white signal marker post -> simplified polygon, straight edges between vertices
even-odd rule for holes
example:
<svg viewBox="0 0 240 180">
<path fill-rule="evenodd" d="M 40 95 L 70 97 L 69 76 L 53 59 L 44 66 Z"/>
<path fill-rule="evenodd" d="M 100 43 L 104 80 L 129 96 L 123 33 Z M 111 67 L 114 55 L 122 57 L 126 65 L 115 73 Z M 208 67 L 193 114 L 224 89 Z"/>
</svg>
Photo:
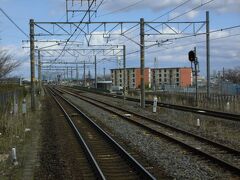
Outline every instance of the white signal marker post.
<svg viewBox="0 0 240 180">
<path fill-rule="evenodd" d="M 197 125 L 196 123 L 197 127 L 200 127 L 201 123 L 199 117 L 197 120 Z"/>
<path fill-rule="evenodd" d="M 158 100 L 157 96 L 154 96 L 153 103 L 153 112 L 156 113 L 157 109 L 157 104 Z"/>
</svg>

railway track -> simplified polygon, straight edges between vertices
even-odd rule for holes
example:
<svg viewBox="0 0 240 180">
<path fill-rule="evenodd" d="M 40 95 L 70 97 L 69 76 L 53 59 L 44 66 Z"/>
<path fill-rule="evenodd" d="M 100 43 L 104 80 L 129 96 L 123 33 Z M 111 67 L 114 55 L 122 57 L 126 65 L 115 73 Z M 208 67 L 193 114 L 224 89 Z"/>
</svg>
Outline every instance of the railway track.
<svg viewBox="0 0 240 180">
<path fill-rule="evenodd" d="M 153 176 L 139 163 L 125 150 L 113 139 L 102 129 L 92 120 L 73 104 L 53 89 L 49 89 L 54 99 L 60 108 L 72 129 L 79 142 L 84 150 L 86 156 L 88 160 L 88 164 L 83 164 L 82 167 L 89 166 L 93 169 L 94 175 L 87 175 L 96 179 L 155 179 L 155 177 Z"/>
<path fill-rule="evenodd" d="M 143 128 L 153 134 L 159 136 L 163 137 L 189 150 L 194 153 L 204 157 L 214 163 L 218 164 L 223 168 L 233 172 L 234 173 L 240 174 L 240 151 L 236 149 L 226 146 L 205 138 L 180 129 L 174 127 L 170 125 L 160 122 L 156 120 L 136 113 L 110 104 L 90 97 L 85 97 L 82 95 L 67 91 L 66 90 L 58 89 L 58 91 L 62 93 L 66 93 L 81 99 L 91 104 L 107 111 L 115 114 L 126 120 L 139 126 Z M 130 114 L 130 117 L 126 117 L 126 114 Z"/>
<path fill-rule="evenodd" d="M 188 112 L 199 114 L 203 115 L 210 116 L 218 118 L 240 122 L 240 114 L 229 113 L 225 112 L 217 111 L 201 108 L 187 106 L 177 105 L 165 103 L 158 102 L 158 106 L 161 107 L 178 110 Z M 93 92 L 95 93 L 106 96 L 109 96 L 121 99 L 123 99 L 123 96 L 119 95 L 116 95 L 98 92 Z M 125 97 L 125 99 L 131 101 L 135 102 L 139 102 L 139 99 L 130 97 Z M 145 100 L 146 104 L 153 104 L 153 102 L 149 100 Z M 72 88 L 70 88 L 79 91 L 81 91 L 79 90 Z M 93 93 L 92 91 L 91 93 Z"/>
</svg>

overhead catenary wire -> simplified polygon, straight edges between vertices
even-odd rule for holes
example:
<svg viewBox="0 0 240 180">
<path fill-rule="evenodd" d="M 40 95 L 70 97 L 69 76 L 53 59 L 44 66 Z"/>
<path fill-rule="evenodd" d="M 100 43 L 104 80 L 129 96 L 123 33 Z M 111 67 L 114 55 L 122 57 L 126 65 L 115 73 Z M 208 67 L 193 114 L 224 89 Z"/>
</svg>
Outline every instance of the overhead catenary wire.
<svg viewBox="0 0 240 180">
<path fill-rule="evenodd" d="M 168 14 L 174 11 L 180 7 L 186 4 L 192 0 L 187 0 L 177 6 L 171 9 L 165 13 L 159 16 L 151 21 L 152 22 L 156 21 L 156 20 L 161 18 L 162 17 L 163 17 Z M 127 42 L 131 40 L 129 39 L 133 39 L 139 36 L 138 34 L 137 36 L 130 38 L 127 40 L 123 42 Z M 134 29 L 131 31 L 128 32 L 131 33 L 132 33 L 136 31 L 137 30 L 139 30 L 139 26 L 138 28 Z"/>
<path fill-rule="evenodd" d="M 69 38 L 65 41 L 67 42 L 60 43 L 52 46 L 58 46 L 60 44 L 64 44 L 64 46 L 62 50 L 55 60 L 56 61 L 61 57 L 68 43 L 74 35 L 79 28 L 81 24 L 87 15 L 87 14 L 90 10 L 90 9 L 92 6 L 94 2 L 93 0 L 89 7 L 87 11 L 86 10 L 85 14 L 80 22 Z M 102 5 L 105 0 L 101 0 L 101 1 L 96 9 L 96 11 L 98 10 L 101 5 Z M 78 37 L 81 33 L 80 31 L 80 34 L 78 34 L 74 40 L 75 41 Z M 86 25 L 82 28 L 83 30 L 86 26 Z M 93 15 L 93 13 L 91 16 L 92 19 Z M 46 47 L 41 47 L 44 48 Z"/>
<path fill-rule="evenodd" d="M 194 37 L 202 35 L 206 35 L 208 33 L 198 33 L 200 34 L 189 35 L 180 37 L 165 39 L 166 40 L 161 40 L 161 42 L 169 42 L 167 41 L 182 39 L 187 38 Z M 209 34 L 219 32 L 233 29 L 240 28 L 240 25 L 236 25 L 234 26 L 228 27 L 215 30 L 210 31 Z M 146 49 L 148 49 L 157 45 L 159 45 L 159 42 L 151 45 L 146 46 Z M 135 54 L 136 53 L 140 52 L 140 50 L 136 50 L 138 51 L 133 51 L 126 54 L 127 55 Z"/>
<path fill-rule="evenodd" d="M 87 15 L 87 14 L 90 10 L 94 2 L 93 0 L 92 2 L 88 8 L 88 9 L 85 13 L 83 17 L 79 23 L 78 25 L 70 36 L 66 41 L 64 46 L 62 50 L 58 56 L 55 60 L 56 61 L 61 57 L 68 43 L 77 31 L 85 18 Z"/>
<path fill-rule="evenodd" d="M 186 0 L 188 1 L 184 1 L 184 2 L 180 4 L 176 7 L 169 11 L 167 12 L 169 13 L 173 11 L 182 6 L 190 1 L 191 0 Z M 209 0 L 211 1 L 208 1 L 194 8 L 195 9 L 196 9 L 203 6 L 204 5 L 213 1 L 214 0 Z M 62 52 L 58 55 L 60 56 L 56 58 L 56 60 L 61 56 L 63 52 Z M 67 43 L 66 42 L 64 47 L 63 50 L 64 52 L 65 47 Z M 79 35 L 77 35 L 75 39 L 81 34 L 81 31 Z M 100 6 L 103 2 L 104 1 L 102 1 L 99 6 L 98 9 Z M 193 10 L 191 10 L 187 12 L 188 13 L 192 11 Z M 158 18 L 161 18 L 159 17 L 158 17 L 153 20 L 153 21 Z M 176 16 L 178 17 L 182 16 L 180 15 Z M 84 27 L 85 29 L 86 24 Z M 186 12 L 184 13 L 185 14 L 187 13 Z M 173 19 L 174 18 L 171 19 L 169 21 Z M 175 16 L 174 19 L 175 18 L 176 18 Z"/>
<path fill-rule="evenodd" d="M 215 0 L 209 0 L 205 2 L 200 4 L 200 5 L 197 6 L 187 11 L 176 16 L 172 18 L 165 22 L 169 22 L 185 15 L 191 12 L 204 6 L 214 1 Z M 183 3 L 179 5 L 178 4 L 178 8 L 182 6 L 183 5 L 188 2 L 188 0 Z M 130 39 L 134 39 L 140 36 L 138 35 L 135 36 Z M 134 29 L 136 30 L 130 31 L 133 32 L 139 29 L 139 28 Z M 177 10 L 175 9 L 177 9 L 176 7 L 171 10 L 172 13 L 173 9 Z M 153 28 L 156 28 L 160 25 L 158 25 Z M 125 42 L 128 41 L 130 40 L 126 40 Z M 145 31 L 147 32 L 150 30 Z M 160 15 L 159 17 L 161 17 Z M 152 22 L 154 22 L 153 20 Z"/>
<path fill-rule="evenodd" d="M 169 14 L 177 9 L 182 6 L 186 4 L 192 0 L 187 0 L 185 1 L 174 8 L 161 15 L 151 21 L 153 22 Z"/>
<path fill-rule="evenodd" d="M 176 48 L 188 46 L 196 44 L 205 43 L 205 41 L 196 41 L 198 42 L 191 43 L 181 44 L 177 46 L 173 46 L 172 48 L 172 46 L 168 48 L 167 46 L 165 49 L 158 50 L 160 49 L 152 51 L 148 51 L 148 54 L 156 53 L 157 52 L 166 50 L 170 49 L 174 49 Z M 212 41 L 228 38 L 233 37 L 240 36 L 240 33 L 235 33 L 237 34 L 232 34 L 225 36 L 214 38 L 209 39 Z"/>
<path fill-rule="evenodd" d="M 10 17 L 9 15 L 8 17 L 8 15 L 1 7 L 0 10 L 7 18 L 18 30 L 28 38 L 29 38 L 29 34 L 28 36 L 27 33 L 26 33 L 13 21 Z"/>
<path fill-rule="evenodd" d="M 207 33 L 206 32 L 202 33 L 201 33 L 190 35 L 179 37 L 166 39 L 161 41 L 165 42 L 173 40 L 175 40 L 187 38 L 194 37 L 202 35 L 206 35 Z M 240 25 L 235 25 L 237 26 L 233 26 L 219 29 L 210 31 L 209 34 L 218 32 L 223 31 L 229 30 L 231 29 L 240 28 Z M 159 44 L 159 42 L 156 43 L 151 45 L 148 46 L 154 46 Z"/>
<path fill-rule="evenodd" d="M 105 14 L 99 16 L 97 17 L 101 17 L 109 15 L 120 12 L 132 7 L 137 5 L 143 2 L 144 1 L 146 0 L 140 0 L 138 1 L 137 1 L 125 7 L 115 10 Z"/>
</svg>

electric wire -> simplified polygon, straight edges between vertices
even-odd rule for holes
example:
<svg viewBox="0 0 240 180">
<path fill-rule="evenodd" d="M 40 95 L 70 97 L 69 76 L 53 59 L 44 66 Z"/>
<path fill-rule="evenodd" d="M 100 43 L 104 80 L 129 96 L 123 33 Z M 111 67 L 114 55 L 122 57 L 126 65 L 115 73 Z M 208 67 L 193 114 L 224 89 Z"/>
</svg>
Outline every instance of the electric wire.
<svg viewBox="0 0 240 180">
<path fill-rule="evenodd" d="M 120 12 L 132 7 L 137 5 L 143 2 L 144 1 L 146 0 L 142 0 L 138 1 L 134 2 L 134 3 L 122 8 L 115 10 L 105 14 L 97 16 L 100 17 L 101 17 L 109 15 Z"/>
<path fill-rule="evenodd" d="M 64 46 L 61 52 L 55 60 L 56 61 L 61 57 L 68 43 L 77 31 L 85 18 L 87 15 L 87 14 L 90 10 L 94 2 L 93 0 L 92 2 L 88 8 L 88 9 L 85 13 L 83 17 L 79 23 L 78 25 L 70 36 L 66 41 Z"/>
<path fill-rule="evenodd" d="M 55 62 L 61 57 L 63 53 L 66 48 L 67 45 L 70 40 L 74 35 L 78 29 L 79 29 L 81 24 L 87 15 L 87 14 L 90 10 L 90 9 L 92 6 L 94 1 L 92 1 L 92 2 L 85 14 L 80 22 L 74 31 L 71 35 L 67 40 L 65 40 L 67 41 L 60 44 L 64 44 L 64 46 L 62 50 L 55 60 L 54 60 Z M 103 0 L 98 4 L 98 8 L 97 6 L 96 11 L 98 10 L 101 5 L 102 5 L 105 0 Z M 74 41 L 78 38 L 81 33 L 81 32 L 75 37 Z M 59 45 L 59 43 L 54 45 L 53 45 L 50 47 L 57 46 Z M 85 23 L 85 26 L 81 29 L 85 29 L 86 25 Z M 92 14 L 90 18 L 94 17 L 93 16 L 93 14 Z M 50 68 L 52 64 L 50 64 L 49 66 Z M 41 47 L 44 48 L 46 47 Z"/>
<path fill-rule="evenodd" d="M 151 21 L 153 22 L 169 14 L 177 9 L 182 6 L 186 4 L 192 0 L 187 0 L 185 1 L 174 8 L 170 10 L 156 18 Z"/>
<path fill-rule="evenodd" d="M 174 49 L 176 48 L 188 46 L 192 45 L 197 44 L 205 43 L 207 41 L 196 41 L 198 42 L 191 43 L 183 44 L 176 46 L 167 47 L 163 49 L 160 50 L 148 51 L 148 54 L 150 54 L 166 50 L 170 49 Z M 235 33 L 237 34 L 232 34 L 225 36 L 214 38 L 209 39 L 212 41 L 228 38 L 233 37 L 240 36 L 240 33 Z"/>
<path fill-rule="evenodd" d="M 200 34 L 189 35 L 175 38 L 171 38 L 163 40 L 161 41 L 164 42 L 162 41 L 167 42 L 173 40 L 175 40 L 187 38 L 194 37 L 202 35 L 206 35 L 208 33 L 198 33 Z M 233 26 L 219 29 L 210 31 L 209 34 L 219 32 L 233 29 L 238 28 L 240 28 L 240 25 L 235 25 L 237 26 Z M 148 49 L 154 46 L 159 45 L 159 43 L 156 43 L 148 46 L 146 46 L 146 49 Z M 127 55 L 129 55 L 140 52 L 140 50 L 136 50 L 138 51 L 133 51 L 126 54 Z"/>
<path fill-rule="evenodd" d="M 214 1 L 215 0 L 209 0 L 209 1 L 202 3 L 199 5 L 187 11 L 172 18 L 167 21 L 168 22 L 169 22 L 185 15 L 193 11 L 206 5 Z M 140 36 L 138 35 L 135 36 L 130 39 L 134 39 Z M 153 28 L 156 28 L 160 26 L 161 24 L 158 25 Z M 184 6 L 185 3 L 186 2 L 182 3 Z M 125 40 L 127 41 L 123 41 L 126 42 L 130 40 Z M 180 5 L 182 4 L 180 4 L 179 7 L 182 7 Z M 140 28 L 135 29 L 137 30 Z M 147 32 L 150 30 L 146 31 Z M 176 9 L 175 7 L 174 9 Z"/>
<path fill-rule="evenodd" d="M 74 32 L 73 31 L 74 34 L 72 34 L 69 40 L 69 37 L 66 42 L 59 43 L 55 45 L 52 46 L 57 46 L 61 44 L 67 44 L 69 42 L 73 35 L 75 34 L 77 29 L 79 29 L 81 24 L 85 18 L 87 14 L 91 7 L 90 6 L 88 10 L 85 14 L 85 15 L 80 22 L 78 28 L 77 26 Z M 96 7 L 96 12 L 98 10 L 101 5 L 102 5 L 105 0 L 102 0 L 99 4 L 97 8 Z M 81 33 L 80 31 L 80 34 L 77 35 L 73 42 L 76 40 Z M 86 25 L 85 26 L 81 29 L 85 29 Z M 91 17 L 92 19 L 93 15 L 92 13 Z M 64 50 L 66 47 L 63 48 L 63 49 Z M 41 48 L 46 48 L 44 47 L 43 47 Z M 94 2 L 93 0 L 92 3 Z M 92 4 L 91 5 L 92 7 Z"/>
<path fill-rule="evenodd" d="M 2 8 L 0 8 L 0 10 L 7 18 L 16 28 L 28 38 L 29 38 L 29 35 L 26 34 L 28 33 L 26 33 L 14 22 Z"/>
<path fill-rule="evenodd" d="M 204 32 L 206 33 L 201 33 L 190 35 L 180 37 L 165 39 L 167 40 L 163 40 L 161 41 L 167 42 L 173 40 L 175 40 L 187 38 L 194 37 L 202 35 L 205 35 L 209 33 Z M 240 28 L 240 25 L 235 25 L 237 26 L 226 27 L 228 28 L 223 28 L 215 30 L 210 31 L 209 34 L 218 32 L 223 31 L 229 30 L 237 28 Z M 159 45 L 159 42 L 156 43 L 151 45 L 148 46 L 152 46 Z"/>
</svg>

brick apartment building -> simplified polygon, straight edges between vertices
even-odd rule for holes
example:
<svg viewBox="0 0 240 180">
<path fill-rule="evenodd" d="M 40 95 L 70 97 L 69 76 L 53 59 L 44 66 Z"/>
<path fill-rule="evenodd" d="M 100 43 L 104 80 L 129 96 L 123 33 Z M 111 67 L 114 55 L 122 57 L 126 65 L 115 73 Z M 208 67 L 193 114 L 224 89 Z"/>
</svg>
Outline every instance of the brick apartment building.
<svg viewBox="0 0 240 180">
<path fill-rule="evenodd" d="M 183 87 L 187 87 L 192 85 L 192 69 L 189 67 L 179 67 L 175 68 L 163 68 L 151 69 L 152 77 L 152 82 L 153 86 L 156 86 L 156 89 L 162 88 L 165 85 L 169 85 Z"/>
<path fill-rule="evenodd" d="M 192 69 L 189 67 L 178 67 L 176 68 L 154 68 L 156 69 L 145 68 L 145 87 L 151 88 L 153 86 L 157 87 L 156 88 L 156 89 L 160 89 L 165 85 L 170 85 L 182 87 L 187 87 L 191 85 L 192 85 Z M 133 89 L 140 88 L 141 81 L 140 76 L 140 68 L 126 68 L 126 81 L 127 89 Z M 111 69 L 112 85 L 115 86 L 123 86 L 123 74 L 124 70 L 122 69 Z"/>
<path fill-rule="evenodd" d="M 127 89 L 135 89 L 140 88 L 141 83 L 140 72 L 140 68 L 126 68 L 126 85 Z M 122 86 L 123 88 L 123 81 L 124 75 L 123 77 L 124 71 L 123 69 L 111 69 L 112 85 L 115 86 Z M 145 86 L 149 88 L 151 88 L 151 69 L 149 68 L 145 68 L 144 72 L 145 76 L 144 78 L 145 82 Z"/>
</svg>

